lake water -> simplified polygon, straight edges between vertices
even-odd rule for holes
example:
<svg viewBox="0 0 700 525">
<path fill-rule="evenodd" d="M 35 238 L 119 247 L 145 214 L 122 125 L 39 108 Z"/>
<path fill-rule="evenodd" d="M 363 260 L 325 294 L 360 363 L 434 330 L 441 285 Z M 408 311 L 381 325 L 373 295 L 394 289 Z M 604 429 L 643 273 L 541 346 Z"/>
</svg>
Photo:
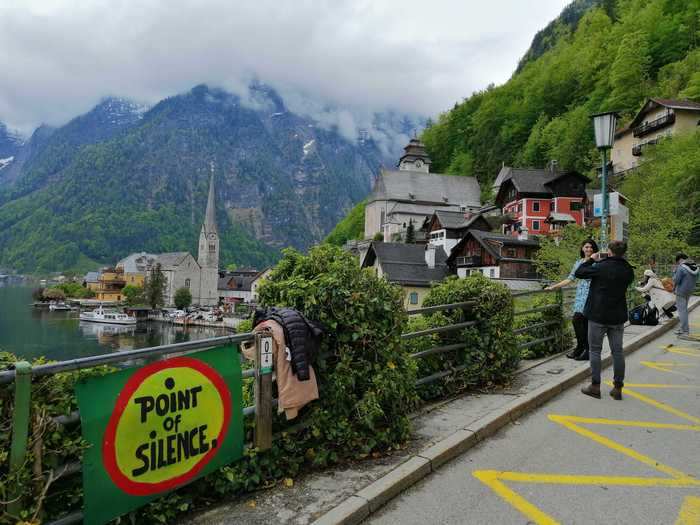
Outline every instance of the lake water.
<svg viewBox="0 0 700 525">
<path fill-rule="evenodd" d="M 52 360 L 61 360 L 120 351 L 195 340 L 229 334 L 227 330 L 210 327 L 185 327 L 156 322 L 140 323 L 135 327 L 79 322 L 77 311 L 50 312 L 47 308 L 35 308 L 30 304 L 34 301 L 31 296 L 32 287 L 0 286 L 0 350 L 10 352 L 27 359 L 43 356 Z"/>
</svg>

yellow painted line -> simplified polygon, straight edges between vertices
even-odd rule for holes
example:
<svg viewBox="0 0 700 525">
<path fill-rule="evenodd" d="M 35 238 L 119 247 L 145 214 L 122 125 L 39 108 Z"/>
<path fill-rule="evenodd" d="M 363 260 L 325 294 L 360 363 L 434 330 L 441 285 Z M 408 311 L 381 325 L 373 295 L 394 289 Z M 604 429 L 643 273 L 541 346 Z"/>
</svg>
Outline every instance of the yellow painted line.
<svg viewBox="0 0 700 525">
<path fill-rule="evenodd" d="M 654 459 L 622 445 L 613 440 L 596 433 L 588 429 L 578 426 L 566 416 L 554 415 L 548 415 L 549 419 L 580 435 L 588 438 L 599 444 L 636 460 L 656 470 L 678 479 L 690 479 L 687 474 L 672 467 L 665 465 Z M 628 394 L 632 392 L 628 391 Z"/>
<path fill-rule="evenodd" d="M 700 351 L 695 351 L 692 349 L 682 348 L 684 349 L 676 348 L 668 348 L 667 351 L 675 354 L 691 356 L 696 357 L 700 357 Z"/>
<path fill-rule="evenodd" d="M 628 395 L 666 412 L 677 416 L 683 419 L 697 423 L 700 423 L 700 418 L 693 416 L 662 402 L 657 401 L 649 397 L 630 389 L 624 389 L 623 391 Z"/>
<path fill-rule="evenodd" d="M 537 484 L 580 485 L 636 486 L 641 487 L 679 487 L 686 488 L 700 486 L 700 481 L 692 478 L 677 479 L 671 478 L 597 475 L 576 475 L 556 474 L 489 471 L 495 473 L 494 477 L 499 480 L 504 481 Z"/>
<path fill-rule="evenodd" d="M 656 384 L 634 383 L 626 383 L 625 386 L 626 388 L 659 389 L 700 389 L 700 385 L 689 385 L 667 384 Z M 607 381 L 606 382 L 610 387 L 614 383 Z"/>
<path fill-rule="evenodd" d="M 685 499 L 681 508 L 675 525 L 700 525 L 700 497 L 688 496 Z"/>
<path fill-rule="evenodd" d="M 474 471 L 472 475 L 489 487 L 504 500 L 527 517 L 537 525 L 560 525 L 557 521 L 508 487 L 498 479 L 501 473 L 497 471 Z"/>
<path fill-rule="evenodd" d="M 641 421 L 622 420 L 584 417 L 574 416 L 566 416 L 552 414 L 548 416 L 551 420 L 556 421 L 561 418 L 575 423 L 601 425 L 619 426 L 647 428 L 700 431 L 700 425 L 689 425 Z"/>
<path fill-rule="evenodd" d="M 640 364 L 647 367 L 655 370 L 664 372 L 692 379 L 695 379 L 695 377 L 691 375 L 671 369 L 672 368 L 680 367 L 681 368 L 690 368 L 696 366 L 691 364 L 667 363 L 647 361 L 641 361 Z"/>
</svg>

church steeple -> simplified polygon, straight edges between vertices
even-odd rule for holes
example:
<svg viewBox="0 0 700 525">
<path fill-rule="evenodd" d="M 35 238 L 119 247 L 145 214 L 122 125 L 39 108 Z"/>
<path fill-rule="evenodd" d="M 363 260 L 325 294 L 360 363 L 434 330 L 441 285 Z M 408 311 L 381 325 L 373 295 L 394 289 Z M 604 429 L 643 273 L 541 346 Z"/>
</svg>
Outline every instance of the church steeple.
<svg viewBox="0 0 700 525">
<path fill-rule="evenodd" d="M 207 233 L 211 232 L 218 233 L 216 223 L 215 200 L 214 176 L 212 173 L 210 180 L 208 199 L 207 204 L 205 216 L 205 220 L 202 226 L 203 230 L 207 232 Z"/>
<path fill-rule="evenodd" d="M 213 269 L 218 272 L 219 258 L 219 239 L 216 221 L 215 192 L 214 178 L 212 165 L 212 174 L 210 180 L 209 190 L 207 204 L 204 221 L 201 227 L 199 245 L 198 262 L 201 268 Z"/>
</svg>

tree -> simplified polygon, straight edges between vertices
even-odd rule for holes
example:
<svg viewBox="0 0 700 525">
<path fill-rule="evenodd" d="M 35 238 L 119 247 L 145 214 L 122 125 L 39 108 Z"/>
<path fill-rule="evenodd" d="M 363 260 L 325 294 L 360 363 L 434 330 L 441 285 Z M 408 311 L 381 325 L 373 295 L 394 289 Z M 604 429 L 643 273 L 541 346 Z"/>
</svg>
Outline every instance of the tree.
<svg viewBox="0 0 700 525">
<path fill-rule="evenodd" d="M 651 61 L 648 51 L 648 35 L 642 31 L 635 31 L 624 36 L 618 48 L 616 57 L 610 69 L 610 78 L 611 92 L 608 106 L 625 112 L 636 110 L 648 93 L 649 87 L 649 72 Z"/>
<path fill-rule="evenodd" d="M 575 263 L 580 257 L 580 246 L 587 239 L 591 238 L 597 241 L 599 237 L 598 230 L 590 228 L 582 228 L 576 225 L 567 225 L 562 230 L 558 239 L 547 237 L 541 239 L 539 249 L 534 258 L 537 270 L 545 278 L 552 281 L 558 281 L 566 277 Z"/>
<path fill-rule="evenodd" d="M 145 303 L 145 292 L 144 287 L 140 286 L 131 285 L 127 285 L 122 289 L 122 293 L 126 299 L 127 304 L 132 306 Z"/>
<path fill-rule="evenodd" d="M 416 239 L 415 232 L 415 228 L 412 219 L 409 219 L 409 223 L 406 231 L 405 242 L 405 243 L 410 244 L 411 244 L 415 243 Z"/>
<path fill-rule="evenodd" d="M 46 288 L 43 293 L 44 298 L 48 300 L 65 300 L 66 296 L 64 291 L 59 288 Z"/>
<path fill-rule="evenodd" d="M 162 271 L 160 263 L 157 263 L 151 270 L 144 287 L 146 303 L 153 309 L 164 304 L 164 293 L 166 285 L 166 278 Z"/>
<path fill-rule="evenodd" d="M 179 309 L 184 309 L 190 306 L 192 301 L 192 295 L 189 289 L 185 287 L 182 287 L 177 290 L 175 294 L 174 299 L 175 306 Z"/>
<path fill-rule="evenodd" d="M 40 302 L 45 300 L 44 295 L 44 290 L 46 290 L 42 287 L 41 287 L 34 289 L 32 292 L 32 297 L 35 301 Z"/>
</svg>

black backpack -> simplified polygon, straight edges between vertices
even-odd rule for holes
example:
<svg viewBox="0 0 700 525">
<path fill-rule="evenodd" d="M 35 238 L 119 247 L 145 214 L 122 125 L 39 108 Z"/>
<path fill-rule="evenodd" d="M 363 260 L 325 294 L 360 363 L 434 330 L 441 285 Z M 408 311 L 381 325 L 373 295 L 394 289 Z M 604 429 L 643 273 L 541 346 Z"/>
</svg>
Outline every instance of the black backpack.
<svg viewBox="0 0 700 525">
<path fill-rule="evenodd" d="M 658 311 L 655 307 L 651 307 L 647 302 L 646 304 L 640 305 L 629 311 L 629 319 L 631 325 L 641 325 L 654 326 L 658 325 L 659 319 Z"/>
</svg>

